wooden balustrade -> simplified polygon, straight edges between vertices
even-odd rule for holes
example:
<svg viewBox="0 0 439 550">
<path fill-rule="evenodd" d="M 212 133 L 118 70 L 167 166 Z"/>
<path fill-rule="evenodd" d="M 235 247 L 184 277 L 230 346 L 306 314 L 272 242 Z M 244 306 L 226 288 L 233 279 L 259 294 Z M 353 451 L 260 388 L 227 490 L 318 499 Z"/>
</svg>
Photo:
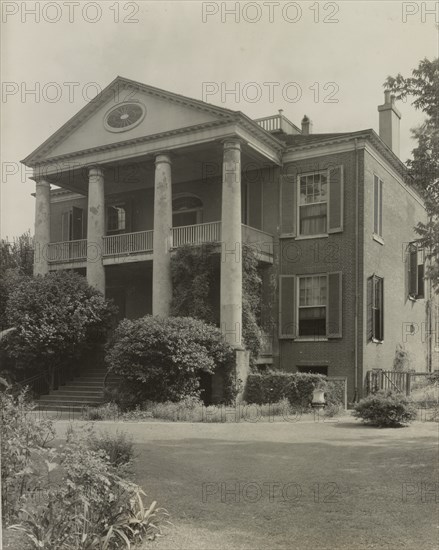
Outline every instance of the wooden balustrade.
<svg viewBox="0 0 439 550">
<path fill-rule="evenodd" d="M 87 239 L 80 239 L 82 240 L 66 241 L 64 242 L 50 243 L 48 247 L 48 261 L 53 263 L 80 260 L 85 260 L 87 256 Z"/>
<path fill-rule="evenodd" d="M 105 236 L 103 240 L 103 257 L 153 252 L 153 230 L 130 233 Z M 221 243 L 221 221 L 171 228 L 173 249 L 185 245 L 198 245 L 206 243 Z M 48 260 L 52 263 L 57 263 L 77 261 L 85 261 L 87 257 L 87 239 L 82 240 L 52 243 L 48 246 Z M 257 245 L 261 252 L 272 254 L 273 237 L 267 233 L 242 224 L 242 242 Z M 96 249 L 92 253 L 96 255 Z"/>
<path fill-rule="evenodd" d="M 209 223 L 199 224 L 172 228 L 172 246 L 175 248 L 188 244 L 195 245 L 207 243 L 221 242 L 221 222 L 211 222 Z"/>
<path fill-rule="evenodd" d="M 109 256 L 123 254 L 149 252 L 153 252 L 153 230 L 145 231 L 107 236 L 104 237 L 104 247 L 103 256 Z"/>
</svg>

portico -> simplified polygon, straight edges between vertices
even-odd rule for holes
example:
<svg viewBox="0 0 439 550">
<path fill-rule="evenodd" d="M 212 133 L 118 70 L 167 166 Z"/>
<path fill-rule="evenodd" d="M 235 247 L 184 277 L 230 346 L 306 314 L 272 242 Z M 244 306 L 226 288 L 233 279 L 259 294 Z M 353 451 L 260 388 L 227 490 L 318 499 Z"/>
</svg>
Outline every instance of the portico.
<svg viewBox="0 0 439 550">
<path fill-rule="evenodd" d="M 113 97 L 106 89 L 97 104 L 87 106 L 23 162 L 33 167 L 36 184 L 36 249 L 44 251 L 35 263 L 34 274 L 43 274 L 54 269 L 86 268 L 87 282 L 105 294 L 106 288 L 106 266 L 124 263 L 152 261 L 152 314 L 164 316 L 169 315 L 172 294 L 171 273 L 171 255 L 178 246 L 189 244 L 217 243 L 221 257 L 220 323 L 224 336 L 238 349 L 242 342 L 242 247 L 244 242 L 254 244 L 262 261 L 272 262 L 273 240 L 269 232 L 264 230 L 262 211 L 247 216 L 249 198 L 258 184 L 246 177 L 247 173 L 260 174 L 268 167 L 278 167 L 281 144 L 254 122 L 243 115 L 177 96 L 145 86 L 138 93 L 138 104 L 132 102 L 143 117 L 131 132 L 105 131 L 112 120 L 104 113 L 114 114 Z M 55 185 L 86 201 L 83 215 L 75 211 L 67 221 L 62 220 L 62 231 L 50 226 L 50 220 L 56 219 L 50 197 L 50 184 Z M 173 197 L 193 194 L 203 205 L 201 223 L 173 227 Z M 166 125 L 172 122 L 166 115 L 168 110 L 174 109 L 176 125 L 198 119 L 198 124 L 171 128 L 164 132 L 151 133 L 155 128 L 155 110 L 158 106 Z M 109 225 L 109 206 L 117 222 Z M 101 111 L 105 117 L 104 131 L 98 118 Z M 140 131 L 150 116 L 153 120 Z M 131 84 L 125 82 L 128 91 Z"/>
</svg>

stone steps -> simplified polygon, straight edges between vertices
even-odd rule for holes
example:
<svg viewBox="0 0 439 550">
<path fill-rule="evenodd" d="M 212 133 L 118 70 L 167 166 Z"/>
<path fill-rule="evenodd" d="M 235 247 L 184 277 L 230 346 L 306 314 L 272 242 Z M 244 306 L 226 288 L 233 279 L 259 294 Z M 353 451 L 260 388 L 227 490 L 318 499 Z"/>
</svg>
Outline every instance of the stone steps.
<svg viewBox="0 0 439 550">
<path fill-rule="evenodd" d="M 37 411 L 55 411 L 61 413 L 78 413 L 89 407 L 98 406 L 103 403 L 103 385 L 105 376 L 107 372 L 105 369 L 94 369 L 85 372 L 79 377 L 71 381 L 46 395 L 41 396 L 37 403 Z"/>
</svg>

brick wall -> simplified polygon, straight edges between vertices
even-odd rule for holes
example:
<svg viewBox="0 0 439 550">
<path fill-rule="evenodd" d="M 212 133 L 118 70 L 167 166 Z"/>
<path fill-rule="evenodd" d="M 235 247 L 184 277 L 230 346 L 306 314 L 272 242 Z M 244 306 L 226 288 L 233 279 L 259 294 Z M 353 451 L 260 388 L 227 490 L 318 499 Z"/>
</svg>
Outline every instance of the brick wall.
<svg viewBox="0 0 439 550">
<path fill-rule="evenodd" d="M 348 400 L 352 401 L 354 393 L 354 370 L 355 358 L 354 354 L 355 296 L 355 201 L 356 155 L 354 151 L 304 160 L 289 164 L 284 167 L 283 185 L 297 185 L 297 175 L 301 173 L 322 170 L 340 165 L 344 166 L 344 231 L 321 238 L 283 238 L 280 243 L 279 256 L 275 264 L 282 275 L 297 275 L 326 273 L 340 270 L 343 275 L 342 290 L 343 294 L 342 307 L 342 338 L 325 341 L 303 341 L 287 339 L 279 340 L 279 356 L 276 362 L 279 367 L 287 371 L 295 371 L 299 368 L 311 365 L 328 367 L 328 376 L 346 376 L 348 380 Z M 358 155 L 358 162 L 362 162 L 362 151 Z M 291 211 L 291 216 L 295 219 L 296 213 Z"/>
<path fill-rule="evenodd" d="M 366 286 L 368 277 L 374 274 L 384 278 L 384 343 L 374 343 L 367 340 L 366 330 L 363 336 L 364 353 L 363 358 L 363 373 L 372 368 L 392 369 L 396 350 L 399 345 L 408 355 L 409 367 L 421 372 L 427 370 L 427 346 L 426 341 L 427 301 L 429 294 L 429 284 L 425 289 L 425 298 L 414 301 L 408 298 L 408 269 L 405 252 L 407 244 L 417 238 L 414 227 L 419 221 L 425 220 L 425 211 L 421 203 L 401 185 L 395 177 L 370 153 L 366 152 L 365 157 L 364 211 L 365 215 L 365 223 L 363 231 L 364 245 L 364 275 L 362 287 L 363 295 L 362 300 L 366 306 L 367 294 Z M 374 207 L 373 196 L 374 174 L 383 180 L 383 244 L 373 239 L 373 213 Z M 366 323 L 367 312 L 365 307 L 362 322 Z"/>
</svg>

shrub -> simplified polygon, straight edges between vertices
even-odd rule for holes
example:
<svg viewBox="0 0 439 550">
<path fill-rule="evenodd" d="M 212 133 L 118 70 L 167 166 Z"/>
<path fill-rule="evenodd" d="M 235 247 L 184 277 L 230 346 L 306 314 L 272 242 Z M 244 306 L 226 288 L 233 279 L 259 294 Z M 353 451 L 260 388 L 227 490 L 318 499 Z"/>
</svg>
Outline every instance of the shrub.
<svg viewBox="0 0 439 550">
<path fill-rule="evenodd" d="M 6 314 L 8 325 L 18 328 L 2 341 L 2 346 L 9 357 L 16 361 L 17 365 L 27 369 L 29 375 L 48 366 L 70 364 L 71 360 L 78 357 L 89 346 L 104 340 L 110 327 L 115 308 L 100 293 L 89 285 L 84 277 L 67 271 L 61 271 L 37 277 L 24 276 L 16 277 L 10 286 Z"/>
<path fill-rule="evenodd" d="M 224 377 L 225 399 L 230 400 L 235 397 L 235 357 L 233 348 L 225 342 L 219 329 L 196 319 L 172 317 L 164 318 L 146 316 L 133 321 L 125 319 L 118 325 L 112 340 L 107 346 L 106 361 L 110 371 L 123 379 L 119 389 L 122 395 L 127 393 L 133 395 L 132 404 L 151 400 L 159 402 L 180 400 L 188 396 L 201 397 L 200 378 L 202 372 L 212 374 L 217 371 Z M 123 402 L 119 398 L 115 402 Z"/>
<path fill-rule="evenodd" d="M 411 422 L 417 418 L 417 411 L 414 403 L 404 395 L 400 393 L 394 393 L 390 391 L 380 391 L 362 399 L 354 407 L 353 415 L 367 423 L 381 427 L 397 427 Z"/>
<path fill-rule="evenodd" d="M 290 373 L 273 371 L 269 371 L 265 373 L 250 374 L 247 380 L 245 398 L 248 403 L 255 403 L 260 404 L 277 402 L 283 399 L 287 399 L 293 407 L 303 409 L 311 405 L 313 390 L 318 387 L 322 387 L 325 391 L 326 400 L 328 404 L 343 404 L 343 393 L 338 385 L 326 379 L 323 375 L 308 373 Z"/>
<path fill-rule="evenodd" d="M 127 436 L 124 432 L 117 431 L 115 435 L 105 432 L 101 432 L 98 434 L 93 433 L 89 439 L 89 445 L 92 450 L 97 451 L 103 451 L 108 459 L 111 465 L 117 468 L 128 466 L 132 462 L 134 455 L 133 444 L 133 440 Z"/>
</svg>

